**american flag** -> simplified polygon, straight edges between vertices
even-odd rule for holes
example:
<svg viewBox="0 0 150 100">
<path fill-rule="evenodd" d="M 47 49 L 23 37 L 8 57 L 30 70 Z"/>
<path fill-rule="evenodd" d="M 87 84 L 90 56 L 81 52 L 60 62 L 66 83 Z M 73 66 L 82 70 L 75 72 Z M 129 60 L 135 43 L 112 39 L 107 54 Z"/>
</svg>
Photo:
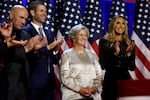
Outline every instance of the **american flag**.
<svg viewBox="0 0 150 100">
<path fill-rule="evenodd" d="M 82 21 L 83 25 L 84 25 L 88 28 L 90 33 L 89 42 L 90 43 L 88 47 L 87 45 L 88 48 L 91 44 L 92 47 L 89 48 L 92 49 L 97 53 L 95 54 L 99 55 L 98 46 L 98 42 L 100 38 L 101 38 L 104 33 L 104 29 L 102 20 L 102 16 L 100 6 L 100 1 L 98 0 L 87 0 L 85 11 L 83 19 L 83 23 Z"/>
<path fill-rule="evenodd" d="M 149 52 L 150 46 L 150 4 L 149 0 L 137 0 L 136 5 L 136 11 L 135 15 L 134 30 L 132 35 L 132 39 L 135 40 L 136 48 L 136 69 L 134 75 L 133 73 L 134 79 L 150 79 L 150 50 Z"/>
<path fill-rule="evenodd" d="M 0 15 L 1 15 L 3 7 L 3 3 L 4 5 L 3 1 L 0 1 Z"/>
<path fill-rule="evenodd" d="M 82 19 L 81 17 L 80 4 L 80 0 L 56 0 L 55 7 L 56 5 L 56 11 L 58 12 L 55 12 L 56 16 L 54 16 L 58 18 L 55 18 L 55 19 L 57 23 L 54 25 L 60 25 L 55 28 L 60 28 L 59 29 L 57 35 L 58 38 L 61 38 L 59 37 L 64 36 L 66 41 L 62 46 L 62 51 L 63 51 L 71 47 L 72 47 L 72 45 L 70 41 L 68 39 L 68 32 L 74 25 L 81 24 Z M 62 12 L 62 13 L 60 12 L 61 10 Z M 61 5 L 60 7 L 58 6 Z M 56 30 L 58 29 L 54 29 Z"/>
<path fill-rule="evenodd" d="M 4 2 L 3 7 L 2 13 L 0 19 L 0 23 L 3 23 L 8 21 L 9 17 L 9 12 L 12 7 L 17 4 L 21 4 L 22 6 L 22 0 L 4 0 L 3 4 Z"/>
<path fill-rule="evenodd" d="M 44 2 L 45 7 L 46 5 L 47 11 L 47 16 L 46 20 L 44 24 L 44 27 L 45 29 L 50 31 L 50 33 L 54 34 L 54 9 L 52 5 L 52 1 L 48 0 L 42 0 L 42 2 Z"/>
<path fill-rule="evenodd" d="M 62 21 L 64 12 L 65 1 L 61 0 L 55 0 L 54 7 L 55 5 L 54 9 L 55 7 L 54 11 L 55 15 L 54 13 L 54 27 L 55 31 L 54 29 L 55 33 L 57 33 L 61 26 Z"/>
<path fill-rule="evenodd" d="M 127 19 L 125 8 L 125 4 L 124 0 L 112 0 L 112 5 L 110 15 L 109 21 L 110 21 L 112 17 L 117 16 L 121 16 L 126 18 Z"/>
</svg>

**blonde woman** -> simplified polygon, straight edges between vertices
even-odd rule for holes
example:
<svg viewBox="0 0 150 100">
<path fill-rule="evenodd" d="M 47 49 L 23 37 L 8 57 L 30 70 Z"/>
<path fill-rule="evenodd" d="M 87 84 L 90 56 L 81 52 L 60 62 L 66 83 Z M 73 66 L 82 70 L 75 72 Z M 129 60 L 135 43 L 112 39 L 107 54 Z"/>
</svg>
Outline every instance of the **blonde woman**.
<svg viewBox="0 0 150 100">
<path fill-rule="evenodd" d="M 133 41 L 129 39 L 128 32 L 128 28 L 127 24 L 126 19 L 120 16 L 115 16 L 110 22 L 108 28 L 108 37 L 107 35 L 106 39 L 101 39 L 100 44 L 99 42 L 100 57 L 99 55 L 100 61 L 100 63 L 102 67 L 106 72 L 105 73 L 103 85 L 103 89 L 102 96 L 103 100 L 117 100 L 118 95 L 117 84 L 117 80 L 126 80 L 130 79 L 130 75 L 128 71 L 131 70 L 132 72 L 135 68 L 135 45 Z"/>
<path fill-rule="evenodd" d="M 102 84 L 101 86 L 102 72 L 101 67 L 98 61 L 98 59 L 96 55 L 93 51 L 86 49 L 85 46 L 86 42 L 88 41 L 89 33 L 88 29 L 84 26 L 80 24 L 71 28 L 71 29 L 69 32 L 69 36 L 72 41 L 74 46 L 70 49 L 65 51 L 64 52 L 62 56 L 61 69 L 60 73 L 62 82 L 62 88 L 61 86 L 62 92 L 62 100 L 101 100 L 100 94 L 101 96 L 101 92 Z"/>
</svg>

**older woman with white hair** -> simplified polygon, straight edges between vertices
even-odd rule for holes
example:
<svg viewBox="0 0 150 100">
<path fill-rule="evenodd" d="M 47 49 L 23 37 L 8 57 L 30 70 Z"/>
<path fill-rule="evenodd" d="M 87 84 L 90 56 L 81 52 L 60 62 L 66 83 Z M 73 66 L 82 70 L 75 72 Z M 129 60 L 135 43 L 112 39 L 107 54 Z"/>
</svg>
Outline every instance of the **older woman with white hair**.
<svg viewBox="0 0 150 100">
<path fill-rule="evenodd" d="M 88 29 L 84 26 L 80 24 L 71 28 L 69 32 L 69 37 L 73 43 L 73 48 L 71 48 L 65 51 L 64 52 L 62 56 L 61 66 L 60 75 L 62 82 L 62 88 L 61 86 L 62 94 L 62 100 L 101 100 L 101 92 L 102 84 L 101 86 L 102 76 L 102 72 L 101 67 L 99 63 L 98 58 L 94 52 L 85 48 L 85 45 L 88 40 L 89 34 L 89 33 Z"/>
</svg>

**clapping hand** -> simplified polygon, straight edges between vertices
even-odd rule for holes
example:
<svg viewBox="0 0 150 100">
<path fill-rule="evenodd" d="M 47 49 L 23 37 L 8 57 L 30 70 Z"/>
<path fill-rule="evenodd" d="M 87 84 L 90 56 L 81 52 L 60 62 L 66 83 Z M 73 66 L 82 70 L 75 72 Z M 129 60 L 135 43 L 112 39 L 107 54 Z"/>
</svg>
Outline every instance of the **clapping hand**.
<svg viewBox="0 0 150 100">
<path fill-rule="evenodd" d="M 129 44 L 126 50 L 126 52 L 130 52 L 134 49 L 135 45 L 134 41 L 131 41 L 131 42 L 130 46 Z"/>
<path fill-rule="evenodd" d="M 47 38 L 45 37 L 41 39 L 41 36 L 39 40 L 37 40 L 37 43 L 34 47 L 34 51 L 37 51 L 38 50 L 44 46 L 46 46 L 47 42 Z"/>
<path fill-rule="evenodd" d="M 8 23 L 3 23 L 0 27 L 0 32 L 1 34 L 4 38 L 6 40 L 9 38 L 12 32 L 13 26 L 12 22 Z"/>
<path fill-rule="evenodd" d="M 51 49 L 55 48 L 55 51 L 59 50 L 60 46 L 63 44 L 64 40 L 63 36 L 60 40 L 56 40 L 47 46 L 48 50 L 53 50 Z"/>
<path fill-rule="evenodd" d="M 13 26 L 12 22 L 9 23 L 3 23 L 0 27 L 0 32 L 3 37 L 4 38 L 6 43 L 7 43 L 7 46 L 8 48 L 14 46 L 24 46 L 27 42 L 27 40 L 19 40 L 21 41 L 15 40 L 15 36 L 11 37 L 12 30 Z"/>
<path fill-rule="evenodd" d="M 135 46 L 135 44 L 133 40 L 130 45 L 129 44 L 126 50 L 127 56 L 130 56 L 132 51 L 134 50 Z"/>
<path fill-rule="evenodd" d="M 58 43 L 55 48 L 55 51 L 59 50 L 61 46 L 64 42 L 65 41 L 63 36 L 59 41 L 58 39 Z"/>
</svg>

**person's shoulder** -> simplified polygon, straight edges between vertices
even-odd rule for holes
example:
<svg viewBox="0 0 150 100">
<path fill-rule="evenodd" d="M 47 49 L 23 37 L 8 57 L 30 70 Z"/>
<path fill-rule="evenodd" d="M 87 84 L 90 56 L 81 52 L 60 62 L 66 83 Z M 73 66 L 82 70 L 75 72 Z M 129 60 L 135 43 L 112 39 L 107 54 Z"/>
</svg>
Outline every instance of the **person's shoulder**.
<svg viewBox="0 0 150 100">
<path fill-rule="evenodd" d="M 109 41 L 107 39 L 103 38 L 101 40 L 100 38 L 99 45 L 100 46 L 101 46 L 105 44 L 109 43 Z"/>
<path fill-rule="evenodd" d="M 73 49 L 71 48 L 69 49 L 68 49 L 64 51 L 63 50 L 62 57 L 71 57 L 71 56 L 73 53 Z"/>
<path fill-rule="evenodd" d="M 71 48 L 66 50 L 62 53 L 65 54 L 71 54 L 73 50 L 73 48 Z"/>
<path fill-rule="evenodd" d="M 23 29 L 19 32 L 21 32 L 21 35 L 29 35 L 29 33 Z"/>
<path fill-rule="evenodd" d="M 95 56 L 95 52 L 92 50 L 85 48 L 87 49 L 85 49 L 87 53 L 94 54 Z"/>
<path fill-rule="evenodd" d="M 104 38 L 101 38 L 99 42 L 107 42 L 108 40 Z"/>
<path fill-rule="evenodd" d="M 23 27 L 23 30 L 27 31 L 28 30 L 33 27 L 32 26 L 31 24 L 27 24 L 27 25 Z"/>
</svg>

